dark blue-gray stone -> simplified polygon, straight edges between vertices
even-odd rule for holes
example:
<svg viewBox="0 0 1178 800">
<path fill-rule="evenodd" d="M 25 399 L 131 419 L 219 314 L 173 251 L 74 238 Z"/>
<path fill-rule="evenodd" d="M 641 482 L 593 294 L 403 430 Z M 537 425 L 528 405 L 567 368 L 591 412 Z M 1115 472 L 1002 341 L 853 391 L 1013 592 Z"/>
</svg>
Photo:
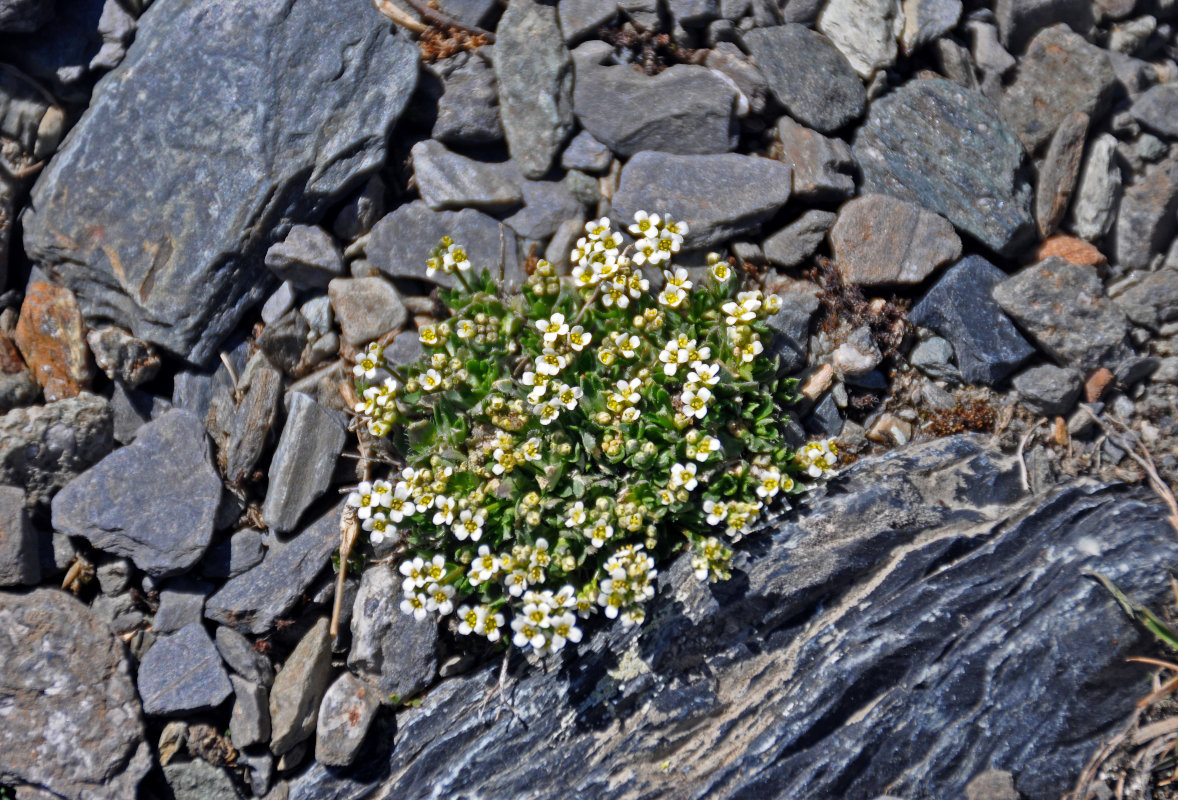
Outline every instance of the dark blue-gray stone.
<svg viewBox="0 0 1178 800">
<path fill-rule="evenodd" d="M 203 618 L 204 601 L 214 588 L 211 584 L 186 577 L 181 577 L 169 581 L 159 592 L 159 605 L 152 622 L 153 631 L 160 634 L 172 633 L 192 624 L 200 623 Z"/>
<path fill-rule="evenodd" d="M 866 92 L 861 80 L 845 57 L 824 35 L 799 24 L 754 29 L 744 34 L 742 39 L 767 82 L 772 93 L 795 120 L 824 134 L 837 130 L 862 115 L 866 104 Z"/>
<path fill-rule="evenodd" d="M 211 461 L 209 444 L 203 423 L 189 411 L 175 409 L 140 428 L 134 443 L 114 452 L 65 486 L 52 501 L 52 522 L 56 531 L 87 539 L 94 547 L 132 560 L 137 567 L 155 578 L 183 573 L 199 561 L 212 540 L 222 496 L 222 481 Z"/>
<path fill-rule="evenodd" d="M 59 276 L 76 294 L 88 321 L 109 321 L 132 330 L 136 336 L 197 364 L 214 357 L 220 341 L 272 287 L 261 261 L 267 246 L 293 223 L 314 222 L 384 161 L 387 136 L 417 82 L 418 48 L 369 4 L 338 4 L 330 0 L 237 2 L 233 0 L 165 0 L 154 3 L 141 19 L 138 34 L 123 63 L 97 86 L 92 104 L 36 184 L 24 221 L 24 244 L 31 258 Z"/>
<path fill-rule="evenodd" d="M 908 315 L 912 324 L 932 329 L 952 343 L 962 377 L 969 383 L 993 385 L 1001 381 L 1028 359 L 1035 351 L 991 296 L 991 289 L 1008 277 L 1005 273 L 980 256 L 970 256 L 960 261 L 945 273 Z"/>
<path fill-rule="evenodd" d="M 271 629 L 276 620 L 292 608 L 302 594 L 329 563 L 330 556 L 339 544 L 339 521 L 342 508 L 338 503 L 286 542 L 276 542 L 271 546 L 261 564 L 229 581 L 206 602 L 205 613 L 207 618 L 248 633 L 261 634 Z"/>
<path fill-rule="evenodd" d="M 138 688 L 146 714 L 162 716 L 211 709 L 221 704 L 232 692 L 232 687 L 216 648 L 201 623 L 194 623 L 175 633 L 160 637 L 142 659 L 138 672 Z"/>
<path fill-rule="evenodd" d="M 261 533 L 257 529 L 245 528 L 209 548 L 202 562 L 201 572 L 208 577 L 225 579 L 235 577 L 260 563 L 266 551 Z"/>
<path fill-rule="evenodd" d="M 294 529 L 306 509 L 327 490 L 347 438 L 347 419 L 344 414 L 317 403 L 305 393 L 295 393 L 290 403 L 288 418 L 270 465 L 268 489 L 262 509 L 263 518 L 273 531 L 284 534 Z"/>
<path fill-rule="evenodd" d="M 498 657 L 469 674 L 440 682 L 416 707 L 398 712 L 392 752 L 376 777 L 370 762 L 353 771 L 312 769 L 292 785 L 291 798 L 364 797 L 379 800 L 436 796 L 613 796 L 624 774 L 626 797 L 730 797 L 963 797 L 968 782 L 990 769 L 1008 770 L 1025 800 L 1055 798 L 1074 782 L 1098 745 L 1122 725 L 1147 687 L 1150 667 L 1125 662 L 1151 640 L 1082 569 L 1101 570 L 1140 602 L 1156 607 L 1170 591 L 1156 565 L 1178 558 L 1165 507 L 1146 488 L 1072 483 L 1029 498 L 1022 491 L 1017 458 L 985 448 L 978 438 L 953 436 L 862 460 L 740 545 L 730 581 L 710 586 L 694 580 L 686 556 L 659 573 L 659 589 L 643 624 L 625 633 L 617 624 L 589 633 L 581 644 L 542 664 L 513 663 L 505 691 L 515 711 L 479 706 L 499 678 Z"/>
<path fill-rule="evenodd" d="M 1172 139 L 1178 139 L 1178 82 L 1154 86 L 1135 99 L 1130 109 L 1131 115 L 1146 127 Z"/>
<path fill-rule="evenodd" d="M 1032 210 L 1033 189 L 1028 179 L 1023 146 L 988 98 L 944 79 L 916 79 L 873 103 L 865 123 L 858 129 L 852 150 L 863 176 L 862 193 L 884 193 L 918 204 L 945 217 L 959 229 L 1000 254 L 1013 256 L 1032 240 L 1035 232 Z"/>
</svg>

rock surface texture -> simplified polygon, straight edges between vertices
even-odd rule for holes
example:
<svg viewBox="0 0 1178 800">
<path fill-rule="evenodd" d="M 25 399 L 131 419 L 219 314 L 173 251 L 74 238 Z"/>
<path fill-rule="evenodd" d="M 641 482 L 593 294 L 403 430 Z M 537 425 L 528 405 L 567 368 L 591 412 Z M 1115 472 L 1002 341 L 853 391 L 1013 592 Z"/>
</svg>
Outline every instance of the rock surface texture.
<svg viewBox="0 0 1178 800">
<path fill-rule="evenodd" d="M 136 796 L 136 788 L 152 764 L 151 750 L 145 741 L 142 712 L 122 643 L 77 600 L 53 589 L 38 589 L 27 594 L 0 593 L 0 716 L 0 782 L 24 784 L 72 800 L 118 800 Z"/>
<path fill-rule="evenodd" d="M 959 437 L 908 448 L 852 468 L 808 501 L 806 510 L 777 521 L 736 557 L 733 581 L 711 587 L 695 582 L 684 559 L 660 576 L 660 591 L 643 626 L 624 634 L 619 628 L 589 636 L 576 652 L 542 665 L 517 665 L 506 691 L 519 716 L 474 711 L 498 678 L 497 664 L 439 684 L 416 709 L 401 711 L 386 775 L 354 777 L 315 766 L 292 784 L 291 797 L 411 798 L 464 793 L 506 797 L 530 793 L 639 798 L 673 791 L 681 797 L 746 796 L 874 797 L 881 794 L 962 796 L 971 778 L 994 767 L 1010 771 L 1023 798 L 1053 798 L 1074 779 L 1098 741 L 1130 710 L 1144 672 L 1123 660 L 1145 641 L 1102 588 L 1079 572 L 1098 568 L 1142 600 L 1168 591 L 1154 559 L 1178 557 L 1163 507 L 1144 492 L 1079 482 L 1040 497 L 1023 497 L 1016 460 L 988 450 L 976 439 Z"/>
<path fill-rule="evenodd" d="M 367 5 L 342 6 L 322 0 L 292 4 L 275 0 L 246 4 L 223 0 L 216 2 L 163 2 L 144 15 L 128 57 L 97 90 L 92 104 L 65 147 L 38 180 L 24 226 L 26 251 L 61 277 L 77 296 L 87 319 L 122 321 L 140 338 L 194 362 L 207 362 L 224 336 L 267 291 L 262 261 L 271 228 L 317 219 L 341 193 L 384 162 L 384 134 L 397 119 L 417 81 L 417 50 L 404 35 L 394 35 L 383 16 Z M 162 106 L 168 114 L 143 113 Z"/>
</svg>

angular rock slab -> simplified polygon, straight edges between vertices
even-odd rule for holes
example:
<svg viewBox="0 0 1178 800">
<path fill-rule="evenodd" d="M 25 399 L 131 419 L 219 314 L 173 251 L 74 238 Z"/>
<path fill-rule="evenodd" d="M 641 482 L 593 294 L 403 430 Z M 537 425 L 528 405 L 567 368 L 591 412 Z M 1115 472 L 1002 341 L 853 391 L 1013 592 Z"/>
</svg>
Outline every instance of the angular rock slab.
<svg viewBox="0 0 1178 800">
<path fill-rule="evenodd" d="M 1027 800 L 1054 798 L 1071 785 L 1099 742 L 1126 719 L 1146 683 L 1147 668 L 1124 662 L 1148 640 L 1082 568 L 1099 569 L 1144 603 L 1160 602 L 1168 589 L 1155 564 L 1178 555 L 1163 507 L 1146 490 L 1075 483 L 1038 498 L 1023 499 L 1017 463 L 964 436 L 914 446 L 855 464 L 805 505 L 745 544 L 734 563 L 732 581 L 708 587 L 695 581 L 684 558 L 660 575 L 660 588 L 643 625 L 624 634 L 617 625 L 587 637 L 577 649 L 540 667 L 519 665 L 508 692 L 521 718 L 474 711 L 498 680 L 498 663 L 442 683 L 416 708 L 400 712 L 387 776 L 359 784 L 347 773 L 314 769 L 292 786 L 292 797 L 555 796 L 659 797 L 875 797 L 879 795 L 962 797 L 967 782 L 988 769 L 1007 769 Z"/>
<path fill-rule="evenodd" d="M 384 162 L 387 133 L 398 118 L 417 82 L 419 52 L 372 7 L 324 0 L 256 2 L 173 0 L 156 4 L 141 18 L 136 39 L 121 66 L 102 80 L 89 109 L 37 182 L 24 223 L 24 244 L 31 258 L 62 279 L 76 293 L 88 321 L 105 320 L 132 330 L 137 337 L 194 362 L 208 362 L 223 336 L 271 289 L 261 260 L 275 230 L 294 222 L 315 222 L 336 199 Z"/>
<path fill-rule="evenodd" d="M 947 220 L 914 204 L 885 195 L 863 195 L 843 205 L 829 234 L 836 264 L 847 281 L 868 286 L 890 283 L 919 284 L 940 265 L 958 258 L 961 253 L 961 243 L 952 226 Z"/>
<path fill-rule="evenodd" d="M 339 544 L 339 518 L 343 506 L 336 505 L 288 541 L 274 544 L 268 549 L 262 563 L 230 580 L 206 602 L 205 616 L 224 625 L 256 635 L 267 632 L 279 617 L 292 608 L 302 594 L 328 563 L 331 554 Z"/>
<path fill-rule="evenodd" d="M 200 623 L 193 623 L 175 633 L 161 637 L 146 654 L 139 666 L 138 687 L 147 714 L 168 715 L 214 708 L 232 695 L 232 686 L 216 647 Z"/>
<path fill-rule="evenodd" d="M 96 548 L 131 559 L 138 567 L 154 577 L 163 577 L 187 571 L 200 560 L 212 540 L 223 489 L 221 479 L 212 463 L 204 424 L 193 413 L 177 408 L 141 428 L 133 444 L 116 451 L 65 486 L 52 501 L 52 520 L 55 531 L 88 539 Z"/>
<path fill-rule="evenodd" d="M 38 589 L 26 594 L 0 593 L 0 714 L 0 782 L 30 784 L 71 800 L 119 800 L 136 796 L 138 784 L 152 766 L 151 749 L 145 741 L 142 712 L 122 643 L 76 599 L 58 590 Z"/>
<path fill-rule="evenodd" d="M 915 79 L 872 105 L 867 120 L 857 133 L 852 150 L 863 173 L 862 192 L 889 194 L 935 211 L 994 251 L 1004 255 L 1014 255 L 1034 236 L 1034 223 L 1031 212 L 1032 190 L 1026 174 L 1024 148 L 987 97 L 942 79 Z"/>
<path fill-rule="evenodd" d="M 684 156 L 648 151 L 636 155 L 622 168 L 619 187 L 613 198 L 613 208 L 619 218 L 629 221 L 638 210 L 669 214 L 673 219 L 688 222 L 689 230 L 684 243 L 686 249 L 708 247 L 755 228 L 786 204 L 791 191 L 791 167 L 770 159 L 734 154 Z"/>
</svg>

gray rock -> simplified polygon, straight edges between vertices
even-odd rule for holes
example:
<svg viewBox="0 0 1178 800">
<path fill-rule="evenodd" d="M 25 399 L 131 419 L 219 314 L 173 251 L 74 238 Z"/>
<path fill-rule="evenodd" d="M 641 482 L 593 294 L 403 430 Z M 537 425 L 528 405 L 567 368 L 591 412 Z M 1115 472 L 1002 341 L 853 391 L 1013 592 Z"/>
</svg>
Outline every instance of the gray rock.
<svg viewBox="0 0 1178 800">
<path fill-rule="evenodd" d="M 854 70 L 864 79 L 870 79 L 878 69 L 886 69 L 894 63 L 897 53 L 897 40 L 903 28 L 904 20 L 900 4 L 894 0 L 828 0 L 818 19 L 817 27 L 843 54 Z"/>
<path fill-rule="evenodd" d="M 434 210 L 450 208 L 477 207 L 493 211 L 502 211 L 519 205 L 523 199 L 520 189 L 510 179 L 501 165 L 481 162 L 451 152 L 438 142 L 426 139 L 414 145 L 411 152 L 415 181 L 424 202 Z"/>
<path fill-rule="evenodd" d="M 173 386 L 172 405 L 189 411 L 201 419 L 205 419 L 208 414 L 212 399 L 214 389 L 212 375 L 199 373 L 189 370 L 182 370 L 175 375 Z"/>
<path fill-rule="evenodd" d="M 202 621 L 205 599 L 213 591 L 213 585 L 184 577 L 168 582 L 159 594 L 159 606 L 152 623 L 152 629 L 159 634 L 172 633 L 193 624 L 198 624 Z"/>
<path fill-rule="evenodd" d="M 750 126 L 760 122 L 752 118 L 764 113 L 769 95 L 769 85 L 763 74 L 736 45 L 728 41 L 721 41 L 708 51 L 703 61 L 704 66 L 725 76 L 734 83 L 742 96 L 738 101 L 737 115 L 744 117 Z"/>
<path fill-rule="evenodd" d="M 574 52 L 577 78 L 573 98 L 577 119 L 586 130 L 617 155 L 630 156 L 646 150 L 685 155 L 723 153 L 734 149 L 739 139 L 735 113 L 737 92 L 731 83 L 705 67 L 685 64 L 676 64 L 654 76 L 648 76 L 627 65 L 603 66 L 592 57 L 598 51 L 589 47 L 601 42 L 589 42 Z"/>
<path fill-rule="evenodd" d="M 54 795 L 75 800 L 116 800 L 136 796 L 138 785 L 153 763 L 150 747 L 144 740 L 144 723 L 123 644 L 78 601 L 64 592 L 44 588 L 25 593 L 0 592 L 0 685 L 4 686 L 4 724 L 0 726 L 0 781 L 52 788 Z"/>
<path fill-rule="evenodd" d="M 55 17 L 55 3 L 50 0 L 3 0 L 0 4 L 0 31 L 7 33 L 28 33 L 36 30 Z"/>
<path fill-rule="evenodd" d="M 1104 366 L 1113 366 L 1131 353 L 1126 342 L 1128 323 L 1120 309 L 1105 296 L 1103 286 L 1094 267 L 1069 263 L 1061 258 L 1050 258 L 1025 268 L 993 287 L 992 296 L 1007 314 L 1014 318 L 1041 348 L 1060 363 L 1072 365 L 1088 371 Z"/>
<path fill-rule="evenodd" d="M 320 405 L 305 394 L 297 393 L 292 398 L 287 421 L 270 465 L 268 487 L 262 510 L 263 519 L 271 529 L 281 534 L 292 531 L 307 508 L 324 493 L 331 482 L 337 462 L 347 439 L 347 419 L 339 413 Z"/>
<path fill-rule="evenodd" d="M 1087 35 L 1093 26 L 1093 15 L 1090 3 L 1085 0 L 997 0 L 994 9 L 1003 44 L 1012 52 L 1021 53 L 1027 42 L 1042 29 L 1061 23 L 1065 24 L 1078 34 Z"/>
<path fill-rule="evenodd" d="M 1136 98 L 1130 108 L 1130 115 L 1145 127 L 1171 139 L 1178 138 L 1178 82 L 1154 86 Z"/>
<path fill-rule="evenodd" d="M 826 236 L 837 217 L 836 213 L 814 209 L 807 212 L 781 230 L 766 238 L 762 245 L 765 257 L 771 263 L 779 266 L 790 267 L 797 266 L 813 255 Z"/>
<path fill-rule="evenodd" d="M 1178 158 L 1171 158 L 1156 164 L 1147 166 L 1143 175 L 1124 188 L 1118 209 L 1113 234 L 1111 260 L 1120 267 L 1129 269 L 1147 267 L 1155 255 L 1165 253 L 1171 244 L 1175 231 L 1178 227 Z"/>
<path fill-rule="evenodd" d="M 434 678 L 438 668 L 436 651 L 438 633 L 436 621 L 429 618 L 419 622 L 399 609 L 401 578 L 390 565 L 373 565 L 364 571 L 354 605 L 351 623 L 352 643 L 347 664 L 352 671 L 379 688 L 381 702 L 389 702 L 393 695 L 406 700 L 424 690 Z"/>
<path fill-rule="evenodd" d="M 21 488 L 10 486 L 0 486 L 0 587 L 38 584 L 41 578 L 40 557 L 38 547 L 38 537 L 30 522 L 26 509 L 25 493 Z"/>
<path fill-rule="evenodd" d="M 618 9 L 641 30 L 655 30 L 659 24 L 659 0 L 617 0 Z"/>
<path fill-rule="evenodd" d="M 569 143 L 562 154 L 561 165 L 566 169 L 574 169 L 597 173 L 603 172 L 608 169 L 612 159 L 612 154 L 609 148 L 597 140 L 588 131 L 580 131 Z M 598 0 L 592 0 L 596 4 Z"/>
<path fill-rule="evenodd" d="M 1035 206 L 1035 214 L 1040 236 L 1045 238 L 1054 232 L 1068 208 L 1076 182 L 1089 123 L 1089 117 L 1082 112 L 1076 112 L 1063 120 L 1055 132 L 1039 169 Z"/>
<path fill-rule="evenodd" d="M 1015 787 L 1013 776 L 1010 772 L 1001 770 L 988 770 L 974 777 L 965 787 L 966 800 L 1021 800 L 1022 796 Z"/>
<path fill-rule="evenodd" d="M 255 797 L 264 797 L 268 800 L 286 800 L 287 795 L 280 790 L 270 791 L 273 784 L 276 768 L 274 756 L 267 750 L 254 753 L 238 753 L 238 763 L 244 766 L 246 770 L 246 776 L 251 790 Z"/>
<path fill-rule="evenodd" d="M 94 547 L 133 560 L 137 567 L 157 578 L 186 571 L 199 561 L 211 542 L 222 493 L 222 482 L 211 462 L 204 426 L 192 413 L 177 409 L 142 427 L 134 443 L 116 451 L 64 487 L 52 501 L 52 514 L 54 529 L 87 539 Z"/>
<path fill-rule="evenodd" d="M 416 85 L 419 53 L 413 42 L 364 5 L 340 8 L 329 0 L 290 5 L 276 0 L 253 4 L 177 2 L 160 5 L 145 17 L 126 60 L 101 86 L 66 146 L 40 176 L 24 219 L 25 250 L 39 263 L 49 266 L 75 291 L 88 320 L 109 320 L 130 329 L 137 337 L 199 364 L 212 359 L 226 333 L 270 290 L 261 261 L 273 233 L 293 223 L 315 221 L 352 186 L 383 163 L 387 136 Z M 258 55 L 248 64 L 222 56 L 234 52 Z M 163 107 L 171 113 L 143 113 Z"/>
<path fill-rule="evenodd" d="M 163 716 L 212 709 L 228 698 L 233 690 L 216 648 L 200 623 L 190 625 L 175 633 L 160 637 L 143 658 L 138 671 L 138 688 L 146 714 Z"/>
<path fill-rule="evenodd" d="M 222 767 L 215 766 L 201 759 L 191 761 L 169 763 L 163 767 L 164 777 L 176 800 L 242 800 L 242 796 L 228 772 Z"/>
<path fill-rule="evenodd" d="M 789 24 L 778 27 L 758 28 L 744 34 L 743 40 L 753 59 L 767 80 L 771 92 L 795 120 L 822 133 L 828 133 L 842 127 L 861 116 L 866 104 L 866 93 L 862 83 L 845 57 L 826 37 L 799 24 Z"/>
<path fill-rule="evenodd" d="M 1027 369 L 1015 376 L 1011 384 L 1017 392 L 1024 407 L 1033 414 L 1050 417 L 1065 414 L 1073 408 L 1083 385 L 1083 376 L 1078 370 L 1058 367 L 1049 363 Z"/>
<path fill-rule="evenodd" d="M 667 0 L 667 10 L 672 20 L 682 26 L 687 27 L 701 27 L 720 16 L 719 0 Z"/>
<path fill-rule="evenodd" d="M 327 691 L 320 707 L 317 725 L 315 757 L 317 762 L 330 766 L 347 766 L 354 761 L 381 705 L 380 693 L 375 687 L 345 670 Z"/>
<path fill-rule="evenodd" d="M 353 347 L 361 346 L 403 326 L 409 316 L 397 290 L 381 277 L 368 277 L 363 278 L 339 278 L 330 282 L 328 289 L 332 310 L 338 320 L 344 342 Z"/>
<path fill-rule="evenodd" d="M 325 288 L 332 279 L 343 274 L 343 261 L 341 252 L 331 237 L 323 228 L 313 225 L 294 225 L 283 240 L 272 245 L 266 252 L 264 260 L 266 266 L 282 281 L 287 282 L 298 289 Z"/>
<path fill-rule="evenodd" d="M 566 43 L 572 44 L 596 32 L 600 26 L 612 20 L 617 15 L 617 7 L 615 3 L 604 3 L 599 0 L 559 0 L 558 5 L 559 22 Z"/>
<path fill-rule="evenodd" d="M 845 378 L 856 378 L 861 377 L 874 370 L 882 360 L 882 355 L 869 326 L 860 326 L 847 335 L 846 340 L 835 349 L 831 356 L 830 362 L 839 376 Z"/>
<path fill-rule="evenodd" d="M 274 681 L 274 670 L 268 658 L 257 650 L 247 638 L 229 627 L 217 627 L 215 644 L 221 657 L 234 673 L 244 678 L 251 683 L 269 687 Z"/>
<path fill-rule="evenodd" d="M 270 361 L 264 352 L 258 351 L 251 359 L 242 374 L 238 389 L 243 393 L 234 413 L 227 447 L 223 452 L 226 477 L 231 485 L 239 485 L 250 478 L 269 441 L 270 435 L 277 421 L 283 384 L 283 375 Z"/>
<path fill-rule="evenodd" d="M 449 17 L 465 25 L 487 28 L 491 23 L 493 13 L 498 5 L 496 0 L 438 0 L 438 8 Z"/>
<path fill-rule="evenodd" d="M 1165 267 L 1155 272 L 1146 274 L 1136 283 L 1117 295 L 1114 299 L 1116 303 L 1134 323 L 1158 330 L 1163 324 L 1178 321 L 1178 267 Z"/>
<path fill-rule="evenodd" d="M 536 241 L 550 239 L 564 221 L 583 218 L 584 212 L 581 202 L 572 194 L 566 181 L 539 181 L 521 180 L 525 205 L 522 209 L 504 219 L 505 223 L 517 233 L 521 238 Z"/>
<path fill-rule="evenodd" d="M 660 586 L 643 625 L 626 632 L 612 625 L 585 639 L 573 654 L 521 672 L 511 682 L 511 703 L 521 716 L 472 713 L 498 677 L 498 662 L 434 687 L 419 706 L 397 714 L 397 745 L 380 774 L 365 778 L 320 769 L 297 797 L 540 796 L 599 796 L 625 774 L 627 796 L 660 796 L 668 787 L 667 748 L 676 746 L 674 791 L 688 796 L 829 797 L 921 796 L 931 787 L 945 797 L 961 797 L 968 782 L 997 762 L 1012 772 L 1025 798 L 1047 798 L 1073 783 L 1110 726 L 1121 725 L 1148 672 L 1123 660 L 1148 640 L 1099 585 L 1079 573 L 1084 568 L 1100 569 L 1146 606 L 1162 601 L 1169 588 L 1153 574 L 1159 557 L 1178 558 L 1165 508 L 1146 489 L 1069 484 L 1042 498 L 1024 498 L 1016 458 L 984 448 L 976 438 L 953 437 L 902 449 L 854 464 L 798 513 L 771 523 L 750 551 L 736 554 L 740 587 L 703 586 L 692 579 L 686 557 L 660 572 Z M 1028 570 L 1028 553 L 1051 554 L 1051 561 Z M 1074 700 L 1085 696 L 1081 727 Z"/>
<path fill-rule="evenodd" d="M 209 548 L 202 562 L 201 571 L 207 577 L 225 579 L 235 577 L 262 562 L 266 550 L 261 533 L 253 528 L 245 528 Z"/>
<path fill-rule="evenodd" d="M 434 74 L 441 84 L 441 93 L 437 100 L 437 114 L 432 131 L 432 138 L 447 143 L 478 144 L 501 141 L 504 135 L 500 117 L 498 85 L 491 64 L 477 52 L 463 53 L 425 66 L 426 70 Z"/>
<path fill-rule="evenodd" d="M 923 46 L 936 40 L 957 26 L 962 10 L 961 0 L 904 0 L 902 4 L 902 16 L 904 21 L 900 39 L 905 54 L 910 55 Z"/>
<path fill-rule="evenodd" d="M 329 620 L 321 617 L 299 642 L 286 661 L 275 679 L 270 692 L 269 703 L 272 738 L 269 749 L 276 755 L 283 755 L 314 733 L 320 705 L 327 687 L 331 669 L 331 638 L 328 630 Z"/>
<path fill-rule="evenodd" d="M 1098 240 L 1110 231 L 1121 188 L 1121 171 L 1115 160 L 1116 139 L 1112 134 L 1104 133 L 1095 137 L 1090 143 L 1071 209 L 1071 226 L 1076 235 L 1089 241 Z"/>
<path fill-rule="evenodd" d="M 570 255 L 577 239 L 584 234 L 583 220 L 577 219 L 571 219 L 561 224 L 547 246 L 543 257 L 554 266 L 559 274 L 568 274 L 571 268 Z"/>
<path fill-rule="evenodd" d="M 134 570 L 133 565 L 126 559 L 113 559 L 96 567 L 96 575 L 101 592 L 108 595 L 115 595 L 124 592 L 129 586 Z"/>
<path fill-rule="evenodd" d="M 819 306 L 818 298 L 814 293 L 806 291 L 777 292 L 782 299 L 782 307 L 780 311 L 767 319 L 766 323 L 775 334 L 767 350 L 779 356 L 779 374 L 792 374 L 798 372 L 805 366 L 808 352 L 810 325 L 812 319 Z"/>
<path fill-rule="evenodd" d="M 136 387 L 152 379 L 158 373 L 161 363 L 159 357 L 149 345 L 132 336 L 129 332 L 115 326 L 109 326 L 90 330 L 87 335 L 87 342 L 98 366 L 113 381 L 117 381 L 131 387 Z"/>
<path fill-rule="evenodd" d="M 782 147 L 781 161 L 792 165 L 792 193 L 795 198 L 804 201 L 830 201 L 850 198 L 855 192 L 854 178 L 850 173 L 854 166 L 854 160 L 849 146 L 841 139 L 829 138 L 798 124 L 788 117 L 783 117 L 778 121 L 777 134 Z"/>
<path fill-rule="evenodd" d="M 529 0 L 511 0 L 500 20 L 494 52 L 494 70 L 499 86 L 500 115 L 509 151 L 526 177 L 539 178 L 548 172 L 573 126 L 573 74 L 572 63 L 561 32 L 555 4 Z"/>
<path fill-rule="evenodd" d="M 914 325 L 930 328 L 951 342 L 962 377 L 969 383 L 994 385 L 1000 382 L 1023 363 L 1034 353 L 1034 349 L 1023 337 L 991 296 L 991 289 L 1006 279 L 1006 274 L 980 256 L 968 256 L 949 269 L 909 314 L 909 321 Z"/>
<path fill-rule="evenodd" d="M 947 220 L 912 203 L 885 195 L 866 194 L 856 198 L 843 205 L 829 234 L 835 260 L 843 277 L 852 283 L 868 286 L 884 284 L 919 284 L 940 265 L 957 259 L 961 253 L 961 243 L 952 226 Z"/>
<path fill-rule="evenodd" d="M 260 353 L 264 355 L 285 374 L 294 374 L 299 366 L 301 357 L 311 340 L 311 331 L 307 321 L 298 309 L 292 309 L 273 323 L 266 326 L 256 340 Z M 245 389 L 240 383 L 238 389 Z M 243 375 L 242 383 L 246 382 Z"/>
<path fill-rule="evenodd" d="M 49 403 L 43 406 L 13 409 L 0 417 L 0 484 L 24 487 L 29 507 L 46 506 L 58 490 L 108 454 L 113 447 L 113 416 L 109 403 L 103 398 L 84 392 L 75 397 Z"/>
<path fill-rule="evenodd" d="M 309 525 L 287 542 L 273 542 L 261 564 L 229 581 L 206 602 L 206 617 L 222 624 L 254 634 L 262 634 L 271 629 L 277 619 L 291 609 L 302 594 L 329 563 L 329 558 L 339 543 L 339 518 L 341 508 L 338 504 Z"/>
<path fill-rule="evenodd" d="M 121 444 L 131 444 L 141 427 L 154 418 L 158 418 L 172 407 L 168 401 L 141 391 L 127 389 L 122 383 L 115 383 L 110 400 L 110 404 L 113 417 L 113 434 L 115 441 Z"/>
<path fill-rule="evenodd" d="M 455 279 L 440 271 L 431 276 L 426 275 L 426 262 L 430 250 L 437 246 L 443 236 L 449 236 L 464 247 L 476 270 L 488 269 L 493 276 L 508 276 L 507 285 L 518 285 L 522 278 L 519 272 L 515 238 L 511 231 L 498 221 L 474 209 L 458 211 L 433 211 L 422 201 L 415 201 L 400 207 L 376 224 L 366 250 L 369 260 L 383 273 L 395 278 L 409 278 L 428 281 L 448 288 L 455 285 Z"/>
<path fill-rule="evenodd" d="M 230 736 L 235 747 L 239 749 L 253 745 L 269 743 L 271 733 L 268 693 L 266 687 L 234 675 L 230 679 L 234 691 L 235 699 L 230 721 Z"/>
<path fill-rule="evenodd" d="M 112 630 L 121 634 L 139 627 L 145 622 L 145 616 L 128 593 L 113 596 L 107 595 L 98 595 L 91 604 L 91 610 L 96 617 L 106 622 Z"/>
<path fill-rule="evenodd" d="M 779 210 L 789 198 L 791 169 L 788 165 L 768 159 L 734 154 L 699 155 L 676 155 L 654 152 L 644 152 L 633 156 L 621 171 L 620 185 L 613 198 L 614 212 L 623 219 L 630 219 L 638 209 L 656 210 L 687 223 L 690 228 L 684 243 L 686 250 L 709 247 L 755 228 Z"/>
<path fill-rule="evenodd" d="M 86 79 L 90 77 L 91 65 L 103 43 L 102 25 L 106 0 L 74 0 L 67 6 L 63 3 L 48 3 L 63 12 L 56 15 L 53 24 L 42 25 L 36 31 L 19 36 L 6 49 L 5 59 L 27 75 L 47 85 L 59 100 L 85 105 L 91 90 Z"/>
<path fill-rule="evenodd" d="M 953 345 L 947 340 L 938 336 L 930 336 L 917 342 L 908 355 L 908 361 L 915 368 L 932 378 L 958 384 L 963 379 L 960 370 L 955 366 Z"/>
<path fill-rule="evenodd" d="M 862 192 L 887 194 L 916 203 L 949 219 L 956 227 L 1002 255 L 1016 254 L 1035 235 L 1031 209 L 1032 191 L 1026 175 L 1023 147 L 989 100 L 982 95 L 941 79 L 915 79 L 873 104 L 865 124 L 857 132 L 852 150 L 863 174 Z"/>
<path fill-rule="evenodd" d="M 345 242 L 351 242 L 370 231 L 372 226 L 386 213 L 384 195 L 387 187 L 379 175 L 373 175 L 366 183 L 363 190 L 355 195 L 346 203 L 337 216 L 333 226 L 333 231 L 338 238 Z"/>
<path fill-rule="evenodd" d="M 1031 43 L 1019 63 L 1015 78 L 1002 96 L 1000 104 L 1001 113 L 1015 131 L 1029 152 L 1033 153 L 1049 141 L 1064 119 L 1077 112 L 1082 112 L 1097 120 L 1106 109 L 1116 82 L 1116 76 L 1106 53 L 1064 26 L 1058 25 L 1039 32 Z"/>
</svg>

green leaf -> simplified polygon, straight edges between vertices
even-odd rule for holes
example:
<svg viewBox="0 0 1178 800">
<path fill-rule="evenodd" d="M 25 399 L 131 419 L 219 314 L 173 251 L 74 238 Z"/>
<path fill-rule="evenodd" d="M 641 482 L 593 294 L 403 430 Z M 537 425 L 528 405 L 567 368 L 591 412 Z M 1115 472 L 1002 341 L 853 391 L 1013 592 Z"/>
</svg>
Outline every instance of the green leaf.
<svg viewBox="0 0 1178 800">
<path fill-rule="evenodd" d="M 1172 650 L 1178 651 L 1178 632 L 1171 627 L 1147 608 L 1131 599 L 1125 594 L 1108 578 L 1102 574 L 1091 570 L 1082 570 L 1082 574 L 1093 578 L 1102 584 L 1112 595 L 1128 616 L 1148 631 L 1160 641 Z"/>
</svg>

